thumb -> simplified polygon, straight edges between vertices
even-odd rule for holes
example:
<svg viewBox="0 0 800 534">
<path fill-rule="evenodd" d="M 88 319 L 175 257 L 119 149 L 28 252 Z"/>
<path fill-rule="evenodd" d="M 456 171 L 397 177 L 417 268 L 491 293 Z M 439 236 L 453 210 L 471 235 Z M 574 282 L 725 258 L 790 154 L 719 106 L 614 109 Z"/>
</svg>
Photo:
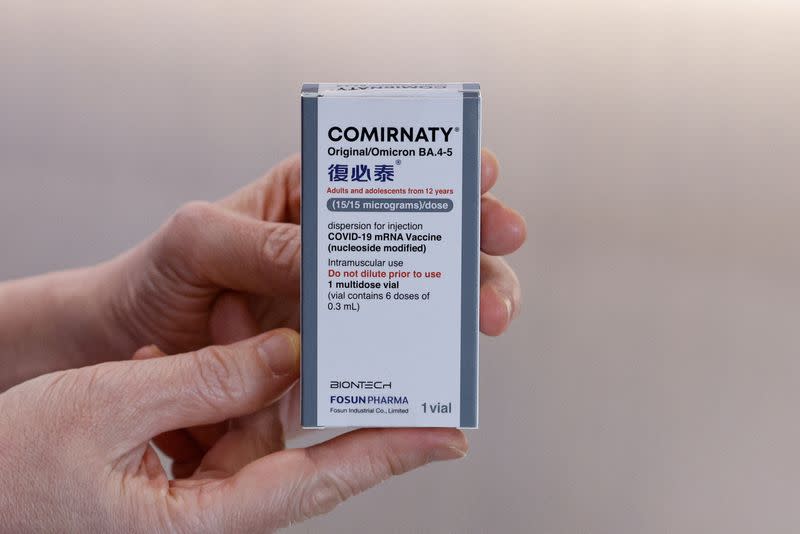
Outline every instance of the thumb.
<svg viewBox="0 0 800 534">
<path fill-rule="evenodd" d="M 215 518 L 225 518 L 225 527 L 235 532 L 255 532 L 279 528 L 328 512 L 342 502 L 393 476 L 402 474 L 434 461 L 453 460 L 465 457 L 468 447 L 465 436 L 460 430 L 441 428 L 359 429 L 306 449 L 290 449 L 272 454 L 248 464 L 212 493 L 214 505 L 208 508 L 211 524 Z M 179 492 L 191 492 L 197 488 L 189 486 L 173 488 Z"/>
<path fill-rule="evenodd" d="M 116 440 L 130 440 L 129 445 L 134 446 L 168 430 L 214 423 L 252 413 L 276 401 L 295 383 L 299 375 L 299 335 L 290 329 L 279 329 L 227 346 L 214 346 L 175 356 L 97 365 L 90 392 L 92 405 L 101 409 L 106 415 L 104 423 Z"/>
</svg>

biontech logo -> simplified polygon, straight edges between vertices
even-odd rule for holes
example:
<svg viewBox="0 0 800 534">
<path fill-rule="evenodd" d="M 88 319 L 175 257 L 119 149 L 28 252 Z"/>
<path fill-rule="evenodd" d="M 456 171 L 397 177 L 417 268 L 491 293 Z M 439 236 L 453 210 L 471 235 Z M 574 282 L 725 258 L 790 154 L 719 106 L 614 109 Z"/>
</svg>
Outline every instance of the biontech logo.
<svg viewBox="0 0 800 534">
<path fill-rule="evenodd" d="M 330 383 L 330 389 L 392 389 L 392 382 L 376 381 L 371 380 L 367 381 L 362 380 L 360 381 L 350 381 L 346 380 L 342 381 L 332 380 Z"/>
</svg>

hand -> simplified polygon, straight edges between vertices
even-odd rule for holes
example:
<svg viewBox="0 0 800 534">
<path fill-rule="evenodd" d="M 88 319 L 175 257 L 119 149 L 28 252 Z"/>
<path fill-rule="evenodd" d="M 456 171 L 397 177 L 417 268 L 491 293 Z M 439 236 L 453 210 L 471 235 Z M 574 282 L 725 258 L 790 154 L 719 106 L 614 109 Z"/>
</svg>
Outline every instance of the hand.
<svg viewBox="0 0 800 534">
<path fill-rule="evenodd" d="M 107 282 L 114 327 L 127 333 L 120 350 L 128 354 L 144 344 L 156 344 L 168 352 L 191 350 L 225 338 L 242 338 L 253 334 L 253 328 L 240 328 L 240 320 L 261 331 L 279 327 L 299 328 L 300 218 L 300 159 L 295 155 L 275 167 L 263 178 L 215 204 L 191 203 L 179 210 L 152 238 L 108 266 Z M 481 182 L 481 293 L 480 328 L 487 335 L 500 335 L 519 311 L 520 289 L 516 275 L 501 257 L 519 249 L 526 237 L 525 223 L 521 216 L 489 193 L 499 177 L 499 165 L 494 155 L 485 149 L 482 153 Z"/>
<path fill-rule="evenodd" d="M 299 328 L 300 216 L 300 161 L 297 155 L 279 164 L 261 179 L 216 204 L 192 203 L 181 209 L 148 241 L 105 267 L 104 289 L 111 298 L 107 307 L 112 313 L 110 331 L 125 332 L 122 345 L 112 350 L 127 355 L 143 345 L 154 344 L 169 353 L 190 351 L 207 345 L 232 343 L 278 327 Z M 503 333 L 520 310 L 520 288 L 518 278 L 502 257 L 518 249 L 525 240 L 526 230 L 523 218 L 489 193 L 499 177 L 499 164 L 491 151 L 483 150 L 481 172 L 481 262 L 480 329 L 489 336 Z M 173 432 L 156 440 L 174 458 L 175 476 L 188 476 L 227 428 L 222 424 Z M 285 426 L 290 435 L 297 431 L 299 396 L 297 387 L 272 412 Z M 137 358 L 160 356 L 160 350 L 146 349 L 137 353 Z"/>
<path fill-rule="evenodd" d="M 460 458 L 467 452 L 464 437 L 459 431 L 444 429 L 359 430 L 310 448 L 279 451 L 282 445 L 263 433 L 263 413 L 296 382 L 299 371 L 299 339 L 297 333 L 283 328 L 227 346 L 218 346 L 171 357 L 109 363 L 44 375 L 17 386 L 0 395 L 0 514 L 3 532 L 266 532 L 330 510 L 337 504 L 387 478 L 433 461 Z M 230 426 L 209 449 L 190 478 L 169 481 L 149 441 L 152 437 L 179 428 L 230 420 Z"/>
</svg>

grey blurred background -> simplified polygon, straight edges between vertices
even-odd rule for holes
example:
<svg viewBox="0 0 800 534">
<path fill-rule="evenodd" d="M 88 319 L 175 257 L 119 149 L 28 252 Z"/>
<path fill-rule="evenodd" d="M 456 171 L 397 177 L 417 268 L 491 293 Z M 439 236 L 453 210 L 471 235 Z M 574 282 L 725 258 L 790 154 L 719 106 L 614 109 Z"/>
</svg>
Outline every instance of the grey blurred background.
<svg viewBox="0 0 800 534">
<path fill-rule="evenodd" d="M 524 314 L 504 338 L 482 340 L 481 430 L 470 432 L 472 452 L 466 460 L 415 472 L 350 501 L 330 515 L 295 527 L 292 532 L 785 533 L 800 531 L 800 282 L 800 210 L 800 6 L 792 0 L 589 0 L 355 2 L 171 1 L 109 2 L 0 0 L 0 278 L 12 278 L 96 262 L 125 250 L 153 231 L 177 206 L 190 199 L 215 199 L 251 180 L 299 146 L 299 88 L 302 81 L 481 81 L 485 96 L 484 140 L 499 154 L 504 172 L 496 192 L 528 217 L 531 243 L 511 258 L 525 289 Z"/>
</svg>

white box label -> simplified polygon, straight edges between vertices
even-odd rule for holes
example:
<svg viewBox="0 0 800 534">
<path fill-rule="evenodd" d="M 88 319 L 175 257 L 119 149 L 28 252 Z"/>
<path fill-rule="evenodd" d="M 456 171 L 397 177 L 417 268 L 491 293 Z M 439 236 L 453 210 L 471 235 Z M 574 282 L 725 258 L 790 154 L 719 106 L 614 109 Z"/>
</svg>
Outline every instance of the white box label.
<svg viewBox="0 0 800 534">
<path fill-rule="evenodd" d="M 321 86 L 317 101 L 316 168 L 316 426 L 413 426 L 458 427 L 460 422 L 462 337 L 462 233 L 463 93 L 452 89 L 420 89 L 417 95 L 394 96 L 384 91 L 377 96 L 367 90 L 335 91 L 334 87 Z"/>
</svg>

